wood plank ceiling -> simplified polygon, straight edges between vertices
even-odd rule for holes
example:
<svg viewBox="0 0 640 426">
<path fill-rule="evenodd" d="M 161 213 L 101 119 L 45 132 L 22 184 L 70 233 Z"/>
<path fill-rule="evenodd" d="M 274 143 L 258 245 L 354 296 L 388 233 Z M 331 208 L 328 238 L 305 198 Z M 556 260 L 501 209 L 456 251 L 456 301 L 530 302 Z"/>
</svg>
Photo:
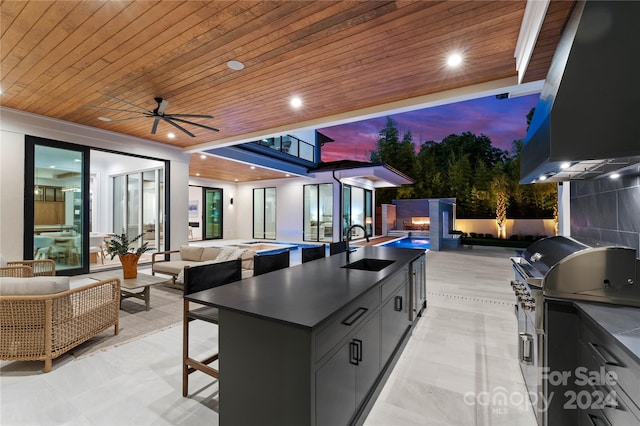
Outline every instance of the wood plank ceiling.
<svg viewBox="0 0 640 426">
<path fill-rule="evenodd" d="M 169 144 L 185 149 L 201 144 L 226 144 L 250 135 L 268 134 L 275 129 L 295 128 L 297 123 L 312 121 L 322 123 L 323 118 L 462 87 L 516 76 L 514 51 L 526 4 L 525 0 L 511 1 L 194 1 L 4 1 L 0 3 L 0 82 L 2 106 Z M 544 79 L 563 24 L 573 2 L 554 0 L 551 5 L 524 81 Z M 155 96 L 169 100 L 166 114 L 211 114 L 213 119 L 198 118 L 193 121 L 220 129 L 216 132 L 184 124 L 194 135 L 193 139 L 162 121 L 155 136 L 151 134 L 152 118 L 117 121 L 139 115 L 138 109 L 112 97 L 152 110 L 156 107 Z M 464 66 L 454 72 L 444 68 L 445 57 L 454 50 L 464 53 Z M 294 111 L 288 103 L 292 94 L 302 97 L 303 107 Z M 231 60 L 241 61 L 246 68 L 236 72 L 225 65 Z M 177 137 L 169 140 L 166 133 L 174 132 Z M 99 121 L 99 116 L 108 117 L 112 122 Z M 122 113 L 108 108 L 131 110 Z"/>
</svg>

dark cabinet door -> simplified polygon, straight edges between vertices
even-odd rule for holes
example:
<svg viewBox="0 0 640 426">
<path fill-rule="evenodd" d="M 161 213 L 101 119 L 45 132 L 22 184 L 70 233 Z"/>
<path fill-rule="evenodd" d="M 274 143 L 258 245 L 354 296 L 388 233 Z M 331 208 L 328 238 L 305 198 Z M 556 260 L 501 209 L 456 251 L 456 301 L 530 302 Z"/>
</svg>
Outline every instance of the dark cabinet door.
<svg viewBox="0 0 640 426">
<path fill-rule="evenodd" d="M 361 348 L 356 369 L 355 403 L 356 407 L 360 404 L 373 385 L 380 371 L 380 313 L 378 311 L 356 334 L 355 343 L 361 342 Z"/>
<path fill-rule="evenodd" d="M 351 362 L 353 345 L 349 342 L 341 347 L 339 351 L 324 365 L 316 373 L 316 425 L 325 426 L 346 425 L 353 414 L 355 407 L 355 392 L 356 372 L 355 367 Z"/>
<path fill-rule="evenodd" d="M 316 373 L 316 422 L 318 426 L 347 425 L 357 408 L 372 387 L 380 371 L 380 357 L 379 353 L 380 335 L 380 315 L 378 311 L 349 340 Z"/>
<path fill-rule="evenodd" d="M 408 305 L 408 292 L 407 283 L 397 290 L 395 294 L 383 304 L 381 311 L 382 318 L 381 325 L 381 335 L 380 354 L 382 366 L 384 366 L 409 326 Z"/>
</svg>

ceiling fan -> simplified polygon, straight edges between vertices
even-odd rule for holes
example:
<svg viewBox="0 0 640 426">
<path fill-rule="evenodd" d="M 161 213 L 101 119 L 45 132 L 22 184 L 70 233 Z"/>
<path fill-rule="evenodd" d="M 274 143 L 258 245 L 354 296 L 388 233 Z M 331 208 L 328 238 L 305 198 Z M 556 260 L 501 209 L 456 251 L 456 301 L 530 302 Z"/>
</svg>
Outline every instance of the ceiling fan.
<svg viewBox="0 0 640 426">
<path fill-rule="evenodd" d="M 105 95 L 106 96 L 134 107 L 139 110 L 123 109 L 106 107 L 92 106 L 87 107 L 114 111 L 127 112 L 142 114 L 134 117 L 113 120 L 107 117 L 99 117 L 100 120 L 113 123 L 133 120 L 145 118 L 152 118 L 153 122 L 151 130 L 151 134 L 156 134 L 159 123 L 163 121 L 175 127 L 191 137 L 195 137 L 195 135 L 177 123 L 183 123 L 218 132 L 219 129 L 194 122 L 185 118 L 208 118 L 212 120 L 213 116 L 209 115 L 183 114 L 165 114 L 166 109 L 169 104 L 167 100 L 160 97 L 153 98 L 157 104 L 156 108 L 152 110 L 147 109 L 143 107 L 113 96 Z"/>
</svg>

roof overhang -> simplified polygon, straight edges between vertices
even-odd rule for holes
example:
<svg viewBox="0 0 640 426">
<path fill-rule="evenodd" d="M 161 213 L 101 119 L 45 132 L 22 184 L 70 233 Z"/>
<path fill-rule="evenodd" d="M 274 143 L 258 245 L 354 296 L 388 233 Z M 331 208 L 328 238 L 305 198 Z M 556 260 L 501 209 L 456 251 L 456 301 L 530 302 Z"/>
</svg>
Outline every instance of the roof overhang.
<svg viewBox="0 0 640 426">
<path fill-rule="evenodd" d="M 369 165 L 335 169 L 331 170 L 327 169 L 317 171 L 313 174 L 317 175 L 321 173 L 331 173 L 337 179 L 350 183 L 365 182 L 377 189 L 378 188 L 398 187 L 403 185 L 416 183 L 412 179 L 389 166 L 377 164 L 371 164 Z"/>
</svg>

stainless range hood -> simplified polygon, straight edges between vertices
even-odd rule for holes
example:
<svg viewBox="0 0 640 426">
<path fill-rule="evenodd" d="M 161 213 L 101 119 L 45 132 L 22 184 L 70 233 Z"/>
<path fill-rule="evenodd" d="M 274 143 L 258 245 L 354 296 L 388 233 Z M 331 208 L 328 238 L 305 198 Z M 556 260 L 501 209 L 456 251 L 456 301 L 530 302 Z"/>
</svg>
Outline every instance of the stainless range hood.
<svg viewBox="0 0 640 426">
<path fill-rule="evenodd" d="M 521 153 L 521 184 L 543 180 L 560 181 L 606 177 L 615 172 L 622 174 L 640 174 L 640 51 L 638 43 L 640 39 L 640 1 L 578 1 L 566 25 L 554 56 Z"/>
</svg>

